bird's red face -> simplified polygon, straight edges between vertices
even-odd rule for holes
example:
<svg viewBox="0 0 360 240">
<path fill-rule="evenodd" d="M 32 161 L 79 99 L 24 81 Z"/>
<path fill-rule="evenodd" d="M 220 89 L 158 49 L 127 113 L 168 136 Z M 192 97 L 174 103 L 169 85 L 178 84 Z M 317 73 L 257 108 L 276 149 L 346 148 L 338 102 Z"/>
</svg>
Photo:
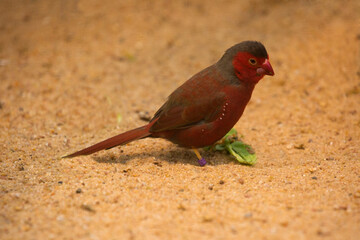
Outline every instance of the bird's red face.
<svg viewBox="0 0 360 240">
<path fill-rule="evenodd" d="M 245 52 L 240 52 L 234 57 L 233 62 L 232 62 L 237 76 L 240 80 L 253 82 L 256 83 L 264 77 L 264 75 L 268 75 L 273 76 L 274 72 L 268 58 L 260 57 L 256 57 L 249 53 Z"/>
</svg>

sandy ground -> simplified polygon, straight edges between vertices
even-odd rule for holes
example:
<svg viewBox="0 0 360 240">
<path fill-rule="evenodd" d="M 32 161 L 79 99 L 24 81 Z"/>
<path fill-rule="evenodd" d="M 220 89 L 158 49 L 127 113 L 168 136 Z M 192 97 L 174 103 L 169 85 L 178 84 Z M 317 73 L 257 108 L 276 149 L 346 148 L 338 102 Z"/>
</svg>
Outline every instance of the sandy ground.
<svg viewBox="0 0 360 240">
<path fill-rule="evenodd" d="M 360 233 L 360 34 L 360 1 L 284 1 L 267 0 L 245 1 L 171 1 L 49 1 L 43 0 L 25 1 L 1 0 L 0 5 L 0 239 L 359 239 Z M 152 116 L 170 92 L 195 73 L 216 61 L 229 46 L 247 39 L 260 40 L 266 45 L 276 76 L 266 78 L 259 83 L 243 116 L 235 127 L 243 136 L 244 141 L 252 145 L 257 153 L 258 163 L 252 167 L 241 165 L 225 154 L 202 152 L 210 163 L 205 167 L 199 167 L 195 156 L 190 150 L 179 148 L 163 139 L 146 139 L 89 156 L 70 159 L 59 159 L 63 155 L 145 123 L 139 116 L 139 111 L 146 111 Z"/>
</svg>

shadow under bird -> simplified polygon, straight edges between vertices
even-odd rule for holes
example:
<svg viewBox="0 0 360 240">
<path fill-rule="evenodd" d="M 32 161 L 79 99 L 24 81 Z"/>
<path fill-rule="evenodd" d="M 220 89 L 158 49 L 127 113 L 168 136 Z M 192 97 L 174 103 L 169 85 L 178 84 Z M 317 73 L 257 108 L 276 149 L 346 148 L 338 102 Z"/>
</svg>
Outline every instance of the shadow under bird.
<svg viewBox="0 0 360 240">
<path fill-rule="evenodd" d="M 237 122 L 242 115 L 245 108 L 251 97 L 255 85 L 266 75 L 274 76 L 274 72 L 270 63 L 268 54 L 262 43 L 255 41 L 244 41 L 229 48 L 220 59 L 218 62 L 208 67 L 196 74 L 175 90 L 155 114 L 148 124 L 140 127 L 120 134 L 81 150 L 66 156 L 67 158 L 91 154 L 101 150 L 108 149 L 140 139 L 148 137 L 155 138 L 164 138 L 182 147 L 193 149 L 198 159 L 200 167 L 206 164 L 205 159 L 201 157 L 197 149 L 214 144 L 224 136 Z"/>
</svg>

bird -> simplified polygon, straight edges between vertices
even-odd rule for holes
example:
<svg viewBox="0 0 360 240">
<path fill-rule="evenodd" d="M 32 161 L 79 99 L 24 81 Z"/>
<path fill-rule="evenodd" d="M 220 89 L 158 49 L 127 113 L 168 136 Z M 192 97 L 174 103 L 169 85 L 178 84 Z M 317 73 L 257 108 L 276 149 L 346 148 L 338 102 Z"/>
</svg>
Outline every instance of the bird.
<svg viewBox="0 0 360 240">
<path fill-rule="evenodd" d="M 222 138 L 238 121 L 242 115 L 246 106 L 250 99 L 255 86 L 265 75 L 274 76 L 274 71 L 269 60 L 269 56 L 263 44 L 258 41 L 243 41 L 227 49 L 223 55 L 217 62 L 194 75 L 170 94 L 166 101 L 158 110 L 151 119 L 148 124 L 120 134 L 73 153 L 63 157 L 70 158 L 79 156 L 92 154 L 101 150 L 105 150 L 137 140 L 149 137 L 166 139 L 180 147 L 189 148 L 193 150 L 198 159 L 198 164 L 202 166 L 206 165 L 206 161 L 200 154 L 198 150 L 200 148 L 212 145 Z"/>
</svg>

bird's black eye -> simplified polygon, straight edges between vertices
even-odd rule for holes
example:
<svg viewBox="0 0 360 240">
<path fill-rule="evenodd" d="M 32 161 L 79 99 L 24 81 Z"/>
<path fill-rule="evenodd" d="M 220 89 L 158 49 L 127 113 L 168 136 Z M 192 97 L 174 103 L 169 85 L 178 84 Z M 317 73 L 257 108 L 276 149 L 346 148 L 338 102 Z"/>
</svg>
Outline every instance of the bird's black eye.
<svg viewBox="0 0 360 240">
<path fill-rule="evenodd" d="M 250 57 L 249 62 L 251 65 L 256 65 L 257 63 L 256 59 L 252 58 L 251 59 Z"/>
</svg>

